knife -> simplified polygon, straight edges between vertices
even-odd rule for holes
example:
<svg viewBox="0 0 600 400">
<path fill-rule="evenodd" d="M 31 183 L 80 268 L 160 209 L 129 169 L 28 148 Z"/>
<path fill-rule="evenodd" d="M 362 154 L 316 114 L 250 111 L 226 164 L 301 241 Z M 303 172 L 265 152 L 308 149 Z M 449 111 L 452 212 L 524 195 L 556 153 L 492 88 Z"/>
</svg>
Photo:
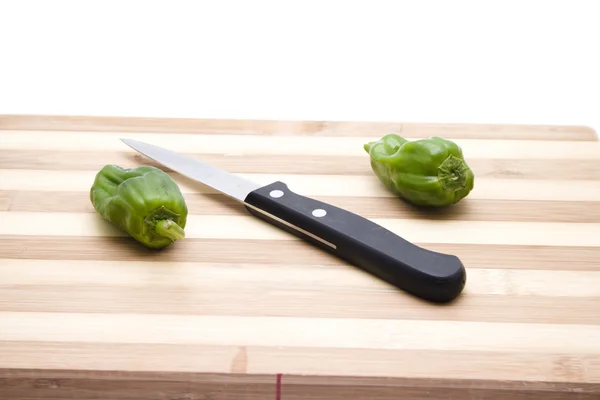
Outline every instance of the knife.
<svg viewBox="0 0 600 400">
<path fill-rule="evenodd" d="M 457 256 L 436 252 L 417 246 L 370 220 L 338 207 L 292 192 L 284 182 L 278 181 L 263 185 L 245 179 L 191 157 L 149 144 L 130 139 L 120 139 L 136 151 L 182 175 L 206 185 L 242 203 L 250 215 L 267 222 L 312 244 L 412 295 L 433 302 L 448 302 L 459 296 L 467 282 L 465 268 Z"/>
</svg>

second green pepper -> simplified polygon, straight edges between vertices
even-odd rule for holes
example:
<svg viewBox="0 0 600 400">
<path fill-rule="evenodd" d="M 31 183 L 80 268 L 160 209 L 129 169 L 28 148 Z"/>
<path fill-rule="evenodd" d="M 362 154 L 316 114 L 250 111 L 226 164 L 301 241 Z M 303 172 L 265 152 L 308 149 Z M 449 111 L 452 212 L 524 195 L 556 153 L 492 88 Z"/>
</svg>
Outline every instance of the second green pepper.
<svg viewBox="0 0 600 400">
<path fill-rule="evenodd" d="M 145 166 L 129 169 L 113 165 L 106 165 L 97 174 L 90 190 L 90 199 L 96 211 L 105 219 L 109 221 L 147 247 L 159 249 L 185 237 L 184 229 L 186 224 L 188 209 L 180 189 L 170 176 L 160 169 L 150 166 Z"/>
<path fill-rule="evenodd" d="M 461 148 L 454 142 L 438 137 L 409 141 L 396 134 L 387 134 L 377 141 L 367 143 L 363 146 L 365 151 L 369 154 L 371 168 L 378 178 L 387 188 L 400 197 L 416 205 L 422 206 L 439 207 L 450 205 L 458 202 L 469 194 L 474 186 L 474 176 L 473 172 L 464 160 Z"/>
</svg>

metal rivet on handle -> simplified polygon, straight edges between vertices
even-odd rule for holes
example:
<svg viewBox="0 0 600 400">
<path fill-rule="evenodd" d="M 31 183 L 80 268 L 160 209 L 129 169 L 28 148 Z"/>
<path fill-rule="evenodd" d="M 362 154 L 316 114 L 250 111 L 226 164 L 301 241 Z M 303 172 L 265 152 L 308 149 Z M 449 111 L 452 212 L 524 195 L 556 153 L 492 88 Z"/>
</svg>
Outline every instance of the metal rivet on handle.
<svg viewBox="0 0 600 400">
<path fill-rule="evenodd" d="M 325 210 L 321 209 L 316 209 L 312 211 L 312 215 L 316 217 L 322 217 L 326 215 L 328 213 Z"/>
<path fill-rule="evenodd" d="M 283 196 L 284 192 L 280 190 L 273 190 L 270 192 L 270 196 L 274 198 L 278 198 Z"/>
</svg>

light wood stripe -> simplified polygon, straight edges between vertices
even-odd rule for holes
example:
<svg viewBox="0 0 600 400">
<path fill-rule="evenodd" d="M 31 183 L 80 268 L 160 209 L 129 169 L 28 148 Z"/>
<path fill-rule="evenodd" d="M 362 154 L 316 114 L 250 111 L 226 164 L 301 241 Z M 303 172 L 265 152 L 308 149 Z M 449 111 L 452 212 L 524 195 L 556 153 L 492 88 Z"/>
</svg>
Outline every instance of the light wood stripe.
<svg viewBox="0 0 600 400">
<path fill-rule="evenodd" d="M 188 315 L 55 313 L 15 312 L 0 312 L 0 341 L 44 341 L 84 343 L 147 343 L 255 346 L 286 346 L 334 348 L 398 349 L 456 351 L 467 349 L 474 351 L 497 351 L 522 352 L 530 354 L 563 351 L 567 354 L 583 352 L 590 355 L 600 355 L 600 325 L 541 324 L 527 323 L 491 323 L 483 322 L 380 319 L 304 318 Z M 437 336 L 436 332 L 445 332 Z"/>
<path fill-rule="evenodd" d="M 478 221 L 484 220 L 495 221 L 550 222 L 600 222 L 600 202 L 568 201 L 546 201 L 470 199 L 448 208 L 433 210 L 422 210 L 411 206 L 395 198 L 376 198 L 315 196 L 314 198 L 358 214 L 367 218 L 391 218 L 414 219 Z M 83 191 L 71 192 L 23 191 L 0 191 L 0 211 L 95 213 L 87 193 Z M 187 193 L 185 199 L 191 214 L 198 215 L 238 215 L 247 213 L 242 204 L 224 195 L 212 194 Z"/>
<path fill-rule="evenodd" d="M 125 137 L 146 142 L 178 152 L 187 152 L 209 154 L 282 156 L 280 155 L 298 155 L 318 157 L 331 156 L 359 156 L 366 160 L 368 156 L 363 148 L 364 143 L 378 139 L 383 135 L 353 137 L 317 136 L 269 136 L 247 135 L 189 134 L 174 134 L 128 133 Z M 446 137 L 460 145 L 467 160 L 478 158 L 483 159 L 554 159 L 571 160 L 600 159 L 600 142 L 566 141 L 464 139 Z M 119 140 L 125 136 L 121 133 L 87 133 L 83 135 L 77 132 L 6 131 L 0 131 L 2 146 L 5 150 L 31 150 L 85 152 L 91 151 L 114 152 L 136 152 Z"/>
<path fill-rule="evenodd" d="M 598 140 L 595 130 L 586 126 L 566 126 L 502 124 L 417 123 L 342 121 L 287 121 L 172 118 L 71 116 L 39 115 L 0 115 L 0 130 L 55 130 L 89 132 L 134 132 L 216 134 L 279 135 L 283 136 L 298 135 L 353 136 L 374 135 L 391 132 L 401 133 L 407 137 L 417 137 L 433 135 L 450 136 L 465 138 L 473 138 L 543 140 L 580 140 L 593 141 Z"/>
<path fill-rule="evenodd" d="M 257 264 L 280 266 L 283 260 L 293 260 L 294 265 L 314 266 L 325 265 L 343 268 L 355 268 L 328 253 L 317 249 L 303 241 L 287 241 L 285 246 L 273 246 L 273 242 L 261 240 L 243 240 L 195 239 L 187 238 L 159 252 L 151 252 L 127 237 L 79 237 L 39 236 L 3 236 L 0 241 L 0 253 L 5 258 L 40 260 L 105 260 L 124 261 L 149 260 L 161 263 L 181 262 Z M 572 247 L 504 245 L 493 244 L 487 245 L 464 244 L 415 243 L 431 250 L 457 255 L 469 270 L 477 268 L 588 271 L 600 271 L 600 247 Z"/>
<path fill-rule="evenodd" d="M 396 395 L 401 388 L 425 386 L 432 391 L 448 386 L 469 387 L 469 395 L 486 379 L 508 380 L 500 386 L 495 382 L 485 383 L 491 389 L 498 386 L 505 390 L 541 390 L 556 389 L 560 382 L 580 383 L 576 392 L 579 396 L 598 391 L 598 385 L 584 384 L 599 382 L 600 356 L 569 353 L 529 354 L 520 352 L 493 352 L 410 350 L 391 350 L 318 348 L 285 346 L 280 348 L 270 347 L 248 346 L 243 348 L 247 355 L 246 372 L 257 375 L 256 383 L 268 379 L 271 384 L 273 374 L 286 369 L 283 380 L 286 393 L 299 381 L 299 375 L 307 375 L 313 385 L 327 387 L 318 377 L 335 385 L 342 384 L 336 380 L 347 376 L 364 378 L 356 381 L 356 385 L 368 387 L 365 399 L 382 387 L 392 388 Z M 10 375 L 28 377 L 17 369 L 44 369 L 51 383 L 77 379 L 91 369 L 94 378 L 99 380 L 98 390 L 101 394 L 103 380 L 115 379 L 117 388 L 123 384 L 154 388 L 153 382 L 168 382 L 183 379 L 189 383 L 197 382 L 208 373 L 226 373 L 232 370 L 232 361 L 242 348 L 238 346 L 216 346 L 159 344 L 81 343 L 54 343 L 41 341 L 31 342 L 14 341 L 0 344 L 0 351 L 5 357 L 0 360 L 0 366 L 15 366 Z M 136 383 L 125 379 L 126 374 L 114 374 L 115 370 L 136 372 Z M 173 376 L 165 372 L 156 377 L 153 373 L 160 369 L 171 372 L 195 373 Z M 335 377 L 326 376 L 331 367 L 340 373 Z M 69 388 L 76 397 L 76 381 Z M 328 360 L 327 363 L 315 363 L 315 359 Z M 393 378 L 417 378 L 397 381 Z M 244 381 L 243 376 L 236 376 L 237 381 Z M 557 383 L 548 384 L 547 378 Z M 43 382 L 39 382 L 39 388 L 44 388 Z M 587 399 L 592 397 L 577 397 L 577 399 Z M 47 353 L 49 357 L 38 357 Z M 543 396 L 551 396 L 551 391 Z M 262 374 L 269 375 L 261 379 Z"/>
<path fill-rule="evenodd" d="M 360 382 L 365 390 L 362 397 L 350 394 L 349 398 L 368 398 L 380 387 L 390 387 L 394 389 L 391 393 L 398 393 L 399 387 L 411 385 L 406 381 L 395 385 L 394 380 L 380 377 L 410 377 L 414 386 L 431 390 L 445 386 L 468 387 L 469 391 L 456 399 L 469 399 L 484 385 L 490 388 L 496 387 L 496 383 L 482 381 L 494 377 L 512 382 L 503 382 L 504 395 L 510 395 L 515 389 L 528 388 L 532 390 L 537 385 L 544 385 L 551 379 L 556 382 L 598 382 L 600 373 L 598 367 L 600 359 L 594 355 L 554 353 L 529 355 L 524 353 L 492 352 L 407 350 L 382 350 L 358 349 L 353 353 L 340 349 L 300 348 L 291 347 L 273 350 L 248 347 L 249 354 L 259 360 L 264 367 L 261 371 L 272 372 L 279 367 L 293 364 L 288 360 L 294 360 L 294 366 L 290 366 L 290 373 L 300 375 L 305 374 L 323 376 L 312 384 L 325 387 L 325 381 L 333 378 L 327 376 L 327 370 L 330 366 L 340 370 L 342 375 L 358 376 L 380 378 Z M 600 392 L 598 385 L 578 385 L 578 393 Z M 300 381 L 298 377 L 286 375 L 285 382 L 290 385 Z M 457 379 L 453 386 L 448 382 L 436 382 L 435 378 L 442 379 Z M 449 392 L 440 392 L 436 399 L 443 399 Z M 551 394 L 546 386 L 544 397 Z M 314 362 L 315 359 L 328 361 L 323 363 Z M 257 354 L 257 350 L 262 350 L 261 355 Z M 430 398 L 430 393 L 423 398 Z M 470 385 L 469 380 L 475 381 Z M 525 386 L 521 382 L 528 382 Z"/>
<path fill-rule="evenodd" d="M 33 342 L 19 341 L 0 342 L 0 353 L 4 355 L 0 359 L 0 368 L 6 368 L 17 377 L 20 369 L 42 369 L 51 377 L 58 380 L 70 379 L 75 372 L 70 369 L 76 369 L 112 372 L 116 370 L 132 372 L 154 372 L 163 368 L 172 372 L 227 373 L 231 372 L 231 361 L 241 349 L 237 346 L 219 346 L 152 344 L 88 343 L 68 343 L 37 341 Z M 248 347 L 247 352 L 272 351 L 276 353 L 276 349 Z M 106 378 L 106 374 L 98 373 L 95 377 L 101 381 Z M 248 367 L 257 367 L 253 358 L 250 358 Z M 138 375 L 139 381 L 145 381 L 143 375 Z M 0 378 L 5 377 L 7 372 L 0 372 Z M 39 357 L 39 354 L 47 354 L 47 357 Z M 166 374 L 163 379 L 168 380 Z M 43 387 L 42 381 L 39 386 Z"/>
<path fill-rule="evenodd" d="M 484 221 L 436 221 L 412 219 L 379 219 L 373 218 L 372 221 L 412 242 L 479 244 L 534 245 L 573 246 L 600 246 L 600 223 L 571 223 Z M 125 236 L 126 234 L 94 213 L 0 212 L 0 235 L 44 235 L 69 236 Z M 193 214 L 188 216 L 188 222 L 185 229 L 187 238 L 228 239 L 253 239 L 275 241 L 302 240 L 282 230 L 248 215 L 199 215 Z"/>
<path fill-rule="evenodd" d="M 531 140 L 544 141 L 565 140 L 569 141 L 578 140 L 585 140 L 598 141 L 598 137 L 597 133 L 593 128 L 584 126 L 555 126 L 533 125 L 505 124 L 500 125 L 488 124 L 466 124 L 418 123 L 403 123 L 401 133 L 407 137 L 421 137 L 434 136 L 468 138 L 479 139 L 483 138 L 490 139 L 515 140 Z"/>
<path fill-rule="evenodd" d="M 600 323 L 599 298 L 572 297 L 467 295 L 453 304 L 451 309 L 436 310 L 400 291 L 377 294 L 368 292 L 332 290 L 328 293 L 318 289 L 295 289 L 293 285 L 274 288 L 263 287 L 241 288 L 225 285 L 221 288 L 164 287 L 160 288 L 77 286 L 42 286 L 32 285 L 25 287 L 14 286 L 6 288 L 0 287 L 0 304 L 4 311 L 116 314 L 123 313 L 185 315 L 207 315 L 211 316 L 228 315 L 301 318 L 331 318 L 427 320 L 496 322 L 501 323 L 534 323 L 596 325 Z M 224 290 L 237 290 L 229 294 Z"/>
<path fill-rule="evenodd" d="M 299 155 L 274 155 L 266 157 L 262 155 L 249 155 L 227 156 L 220 154 L 188 154 L 189 156 L 197 158 L 205 162 L 233 173 L 273 174 L 275 172 L 282 174 L 305 174 L 320 175 L 326 170 L 328 174 L 339 175 L 369 175 L 373 174 L 368 161 L 364 156 L 337 156 L 319 157 Z M 125 152 L 120 151 L 105 153 L 91 151 L 78 153 L 78 157 L 74 157 L 72 152 L 55 151 L 49 152 L 37 150 L 15 150 L 4 154 L 0 162 L 0 169 L 31 169 L 35 170 L 98 171 L 103 165 L 112 164 L 127 167 L 134 167 L 142 164 L 155 166 L 169 172 L 174 171 L 137 153 Z M 477 181 L 482 178 L 576 180 L 600 180 L 600 170 L 597 160 L 582 160 L 534 159 L 515 160 L 511 159 L 484 159 L 476 158 L 468 161 L 475 174 Z"/>
<path fill-rule="evenodd" d="M 0 286 L 60 286 L 64 285 L 113 286 L 127 288 L 161 288 L 165 287 L 195 289 L 202 293 L 206 290 L 219 290 L 223 287 L 268 288 L 292 287 L 299 290 L 317 289 L 326 293 L 330 290 L 343 292 L 347 291 L 396 294 L 397 290 L 384 282 L 353 268 L 341 268 L 324 265 L 309 266 L 289 264 L 284 267 L 276 267 L 266 264 L 248 264 L 181 262 L 121 261 L 0 259 Z M 600 271 L 572 271 L 480 268 L 469 270 L 468 283 L 463 293 L 468 297 L 475 295 L 539 296 L 570 297 L 600 297 Z M 600 318 L 600 309 L 596 313 Z"/>
<path fill-rule="evenodd" d="M 433 308 L 429 305 L 355 269 L 300 267 L 241 266 L 174 263 L 159 266 L 147 263 L 84 262 L 80 261 L 40 263 L 3 260 L 0 269 L 0 304 L 4 311 L 38 312 L 134 313 L 138 314 L 207 315 L 280 316 L 287 317 L 440 320 L 572 324 L 600 324 L 599 300 L 600 271 L 583 273 L 556 271 L 473 270 L 469 272 L 468 284 L 462 296 L 449 307 Z"/>
<path fill-rule="evenodd" d="M 564 201 L 600 201 L 600 186 L 597 181 L 587 180 L 563 180 L 557 181 L 543 180 L 495 179 L 478 179 L 473 190 L 463 202 L 466 203 L 472 199 L 507 200 Z M 236 174 L 241 177 L 262 184 L 268 184 L 278 180 L 284 182 L 296 193 L 307 196 L 330 196 L 376 198 L 398 198 L 384 187 L 375 176 L 309 175 L 263 174 Z M 52 191 L 56 192 L 75 191 L 88 192 L 98 171 L 56 171 L 36 170 L 2 169 L 0 173 L 0 189 L 5 190 L 36 191 Z M 219 192 L 211 188 L 175 173 L 169 173 L 184 194 L 193 193 L 205 193 L 214 194 Z"/>
</svg>

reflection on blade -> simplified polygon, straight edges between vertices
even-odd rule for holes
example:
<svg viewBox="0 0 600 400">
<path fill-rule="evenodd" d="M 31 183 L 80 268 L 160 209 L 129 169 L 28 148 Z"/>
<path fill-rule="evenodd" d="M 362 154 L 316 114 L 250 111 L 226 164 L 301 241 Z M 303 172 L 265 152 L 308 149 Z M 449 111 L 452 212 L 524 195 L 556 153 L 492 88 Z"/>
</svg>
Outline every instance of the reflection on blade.
<svg viewBox="0 0 600 400">
<path fill-rule="evenodd" d="M 134 140 L 130 139 L 120 139 L 126 144 L 140 153 L 173 170 L 188 178 L 196 180 L 240 201 L 244 201 L 248 193 L 262 186 L 256 183 L 246 180 L 228 172 L 220 169 L 187 156 L 181 155 L 172 151 Z"/>
</svg>

